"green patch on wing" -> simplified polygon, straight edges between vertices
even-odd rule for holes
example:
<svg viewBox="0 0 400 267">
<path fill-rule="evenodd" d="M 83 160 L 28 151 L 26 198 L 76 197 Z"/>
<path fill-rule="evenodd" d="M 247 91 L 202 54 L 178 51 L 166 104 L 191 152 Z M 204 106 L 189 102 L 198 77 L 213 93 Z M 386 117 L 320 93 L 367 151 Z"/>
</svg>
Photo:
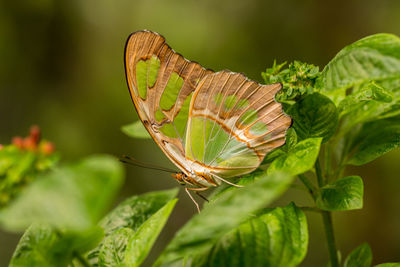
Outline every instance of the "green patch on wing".
<svg viewBox="0 0 400 267">
<path fill-rule="evenodd" d="M 268 132 L 268 128 L 266 124 L 262 122 L 256 122 L 250 129 L 250 133 L 255 136 L 263 135 L 264 134 Z"/>
<path fill-rule="evenodd" d="M 179 112 L 176 116 L 173 122 L 181 138 L 182 137 L 185 135 L 187 122 L 188 121 L 189 107 L 192 96 L 192 92 L 185 100 Z"/>
<path fill-rule="evenodd" d="M 252 123 L 258 118 L 257 113 L 257 111 L 253 109 L 249 109 L 239 118 L 239 122 L 244 125 L 248 125 Z"/>
<path fill-rule="evenodd" d="M 221 104 L 223 99 L 223 96 L 220 92 L 214 95 L 214 101 L 216 105 L 220 105 Z"/>
<path fill-rule="evenodd" d="M 160 105 L 161 109 L 166 110 L 170 110 L 174 105 L 175 104 L 179 94 L 184 82 L 184 79 L 181 77 L 175 72 L 174 71 L 171 75 L 163 92 L 160 101 Z"/>
<path fill-rule="evenodd" d="M 159 109 L 157 109 L 157 111 L 155 113 L 155 118 L 157 122 L 161 122 L 164 118 L 166 118 L 164 113 Z"/>
<path fill-rule="evenodd" d="M 242 168 L 229 170 L 229 175 L 227 172 L 225 176 L 233 176 L 235 171 L 241 172 L 249 166 L 257 166 L 259 162 L 258 156 L 253 150 L 248 148 L 246 143 L 238 140 L 219 125 L 210 119 L 202 117 L 193 117 L 191 123 L 190 135 L 188 135 L 189 140 L 186 143 L 186 154 L 188 158 L 204 163 L 211 166 L 220 167 L 244 167 Z"/>
<path fill-rule="evenodd" d="M 235 105 L 237 101 L 237 97 L 234 95 L 230 95 L 227 97 L 226 98 L 224 102 L 224 107 L 227 111 L 228 110 L 232 109 Z"/>
<path fill-rule="evenodd" d="M 166 136 L 172 138 L 178 138 L 177 133 L 174 126 L 170 123 L 166 123 L 161 127 L 158 129 Z"/>
<path fill-rule="evenodd" d="M 143 60 L 138 61 L 136 65 L 136 77 L 137 87 L 139 94 L 139 95 L 142 99 L 146 99 L 147 93 L 147 88 L 149 88 L 153 87 L 157 79 L 158 73 L 160 66 L 160 61 L 154 54 L 151 58 L 145 61 Z"/>
</svg>

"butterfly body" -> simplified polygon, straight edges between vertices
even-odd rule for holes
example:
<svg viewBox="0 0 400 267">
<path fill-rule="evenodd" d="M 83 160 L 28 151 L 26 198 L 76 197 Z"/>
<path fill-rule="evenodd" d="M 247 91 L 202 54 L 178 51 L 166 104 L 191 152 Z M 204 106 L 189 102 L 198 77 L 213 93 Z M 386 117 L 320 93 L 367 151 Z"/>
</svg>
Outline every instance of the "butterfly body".
<svg viewBox="0 0 400 267">
<path fill-rule="evenodd" d="M 268 152 L 284 144 L 286 131 L 291 123 L 291 119 L 282 112 L 282 105 L 274 101 L 274 96 L 281 88 L 281 84 L 261 85 L 246 78 L 243 74 L 226 71 L 214 72 L 201 66 L 195 62 L 189 61 L 169 47 L 161 35 L 148 31 L 139 31 L 131 35 L 128 39 L 125 51 L 125 66 L 127 81 L 132 99 L 139 116 L 149 133 L 166 155 L 182 172 L 174 175 L 178 182 L 188 185 L 192 189 L 204 189 L 217 186 L 228 178 L 240 176 L 256 169 Z"/>
</svg>

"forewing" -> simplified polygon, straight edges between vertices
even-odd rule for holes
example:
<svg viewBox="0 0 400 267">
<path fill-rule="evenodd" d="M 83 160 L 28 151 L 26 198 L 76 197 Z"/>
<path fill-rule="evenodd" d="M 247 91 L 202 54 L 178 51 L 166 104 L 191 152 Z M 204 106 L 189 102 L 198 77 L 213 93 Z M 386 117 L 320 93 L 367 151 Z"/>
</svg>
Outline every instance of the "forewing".
<svg viewBox="0 0 400 267">
<path fill-rule="evenodd" d="M 128 39 L 125 50 L 125 66 L 127 81 L 132 99 L 138 114 L 143 123 L 153 138 L 164 152 L 176 165 L 182 169 L 186 169 L 184 165 L 184 143 L 186 131 L 189 107 L 193 92 L 201 79 L 206 75 L 213 72 L 205 69 L 197 63 L 189 61 L 169 47 L 165 42 L 165 38 L 156 33 L 148 31 L 140 31 L 132 34 Z"/>
<path fill-rule="evenodd" d="M 267 153 L 284 144 L 286 130 L 290 127 L 291 119 L 283 113 L 281 104 L 277 103 L 274 99 L 275 94 L 281 89 L 281 84 L 261 85 L 246 78 L 243 74 L 226 71 L 222 71 L 207 76 L 199 83 L 191 100 L 191 107 L 189 113 L 189 123 L 185 149 L 187 158 L 205 167 L 221 177 L 229 177 L 236 176 L 250 172 L 258 167 Z"/>
</svg>

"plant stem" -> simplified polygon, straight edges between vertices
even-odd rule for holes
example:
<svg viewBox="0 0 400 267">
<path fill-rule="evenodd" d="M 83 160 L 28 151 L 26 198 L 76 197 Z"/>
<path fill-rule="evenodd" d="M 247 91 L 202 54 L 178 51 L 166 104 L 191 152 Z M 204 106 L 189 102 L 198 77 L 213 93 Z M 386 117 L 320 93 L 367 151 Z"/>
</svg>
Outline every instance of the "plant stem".
<svg viewBox="0 0 400 267">
<path fill-rule="evenodd" d="M 339 265 L 338 259 L 337 252 L 334 235 L 333 228 L 331 213 L 327 211 L 322 211 L 322 215 L 324 226 L 325 233 L 326 235 L 329 253 L 330 255 L 331 267 L 338 267 Z"/>
<path fill-rule="evenodd" d="M 299 174 L 298 177 L 300 180 L 307 188 L 311 195 L 314 200 L 315 200 L 316 195 L 315 197 L 316 188 L 315 187 L 311 182 L 305 175 L 301 174 Z"/>
<path fill-rule="evenodd" d="M 92 265 L 80 254 L 76 252 L 73 253 L 73 254 L 76 259 L 84 266 L 87 267 L 91 267 Z"/>
<path fill-rule="evenodd" d="M 331 213 L 327 211 L 322 211 L 322 215 L 325 233 L 327 239 L 327 243 L 330 256 L 331 266 L 332 267 L 338 267 L 339 265 L 338 257 L 337 252 L 334 235 L 333 228 Z M 319 159 L 316 160 L 315 166 L 318 183 L 319 187 L 323 187 L 325 184 L 324 178 L 323 178 L 321 169 L 319 161 Z"/>
</svg>

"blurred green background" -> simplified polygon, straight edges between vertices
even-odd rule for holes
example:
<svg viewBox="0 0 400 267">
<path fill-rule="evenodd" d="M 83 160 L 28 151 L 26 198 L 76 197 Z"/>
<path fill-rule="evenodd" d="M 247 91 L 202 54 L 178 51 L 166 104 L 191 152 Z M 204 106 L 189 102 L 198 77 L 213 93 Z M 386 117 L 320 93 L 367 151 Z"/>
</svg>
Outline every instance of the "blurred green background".
<svg viewBox="0 0 400 267">
<path fill-rule="evenodd" d="M 322 68 L 341 48 L 367 35 L 380 32 L 400 34 L 400 1 L 380 0 L 328 1 L 306 0 L 302 1 L 230 0 L 181 1 L 129 0 L 26 0 L 14 1 L 0 0 L 0 143 L 9 143 L 13 135 L 26 135 L 31 124 L 39 124 L 45 137 L 54 142 L 65 160 L 74 160 L 92 153 L 127 154 L 148 162 L 153 162 L 163 166 L 173 167 L 153 141 L 132 140 L 120 132 L 120 127 L 137 119 L 126 85 L 123 66 L 123 52 L 126 39 L 131 32 L 142 29 L 157 31 L 166 37 L 168 43 L 187 58 L 199 62 L 204 66 L 216 70 L 227 69 L 244 73 L 252 79 L 261 81 L 260 73 L 270 66 L 275 58 L 277 62 L 299 60 L 318 65 Z M 361 175 L 365 184 L 365 201 L 363 210 L 333 214 L 338 246 L 344 255 L 363 242 L 370 242 L 374 255 L 374 263 L 400 261 L 400 151 L 394 151 L 362 168 L 350 169 L 348 173 Z M 127 180 L 118 202 L 129 195 L 178 186 L 168 174 L 127 166 Z M 309 254 L 301 266 L 322 266 L 327 261 L 327 252 L 319 214 L 308 213 L 310 237 Z M 194 204 L 181 192 L 178 204 L 152 255 L 156 255 L 179 227 L 195 213 Z M 6 266 L 19 239 L 19 235 L 0 232 L 0 266 Z M 300 204 L 310 203 L 305 193 L 290 189 L 276 204 L 286 204 L 293 199 Z"/>
</svg>

